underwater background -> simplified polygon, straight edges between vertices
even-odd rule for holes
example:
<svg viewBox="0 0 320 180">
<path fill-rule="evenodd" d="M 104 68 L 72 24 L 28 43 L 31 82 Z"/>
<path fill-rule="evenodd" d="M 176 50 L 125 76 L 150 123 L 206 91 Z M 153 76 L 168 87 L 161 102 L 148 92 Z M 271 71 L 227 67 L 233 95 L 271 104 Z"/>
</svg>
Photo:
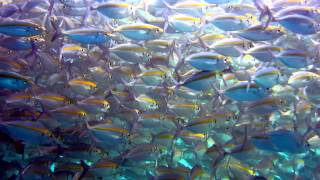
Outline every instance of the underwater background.
<svg viewBox="0 0 320 180">
<path fill-rule="evenodd" d="M 320 0 L 0 0 L 0 179 L 7 180 L 200 180 L 320 180 L 320 175 L 320 62 Z"/>
</svg>

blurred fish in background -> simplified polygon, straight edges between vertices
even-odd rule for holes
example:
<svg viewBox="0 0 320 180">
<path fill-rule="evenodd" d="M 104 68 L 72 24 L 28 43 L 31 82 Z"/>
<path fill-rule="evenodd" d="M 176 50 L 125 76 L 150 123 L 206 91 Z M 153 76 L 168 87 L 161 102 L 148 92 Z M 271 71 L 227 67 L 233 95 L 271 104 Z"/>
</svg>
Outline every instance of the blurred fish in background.
<svg viewBox="0 0 320 180">
<path fill-rule="evenodd" d="M 320 109 L 320 35 L 320 1 L 316 0 L 79 0 L 1 0 L 0 5 L 0 166 L 0 179 L 52 180 L 94 180 L 98 179 L 139 180 L 268 180 L 320 180 Z"/>
</svg>

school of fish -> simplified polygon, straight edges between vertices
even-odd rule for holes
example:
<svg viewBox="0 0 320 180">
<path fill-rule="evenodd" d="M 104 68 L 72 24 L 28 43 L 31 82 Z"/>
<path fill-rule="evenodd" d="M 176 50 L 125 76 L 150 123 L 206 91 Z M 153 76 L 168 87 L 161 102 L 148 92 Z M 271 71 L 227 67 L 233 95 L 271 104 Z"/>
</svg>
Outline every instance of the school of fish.
<svg viewBox="0 0 320 180">
<path fill-rule="evenodd" d="M 0 0 L 0 179 L 17 180 L 163 180 L 320 180 L 320 0 Z"/>
</svg>

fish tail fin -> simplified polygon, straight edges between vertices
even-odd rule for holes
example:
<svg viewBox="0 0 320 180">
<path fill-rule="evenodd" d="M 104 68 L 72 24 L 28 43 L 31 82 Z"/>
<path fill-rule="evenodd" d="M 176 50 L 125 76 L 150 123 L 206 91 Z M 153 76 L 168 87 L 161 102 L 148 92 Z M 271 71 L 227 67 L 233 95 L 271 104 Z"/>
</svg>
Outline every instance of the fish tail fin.
<svg viewBox="0 0 320 180">
<path fill-rule="evenodd" d="M 215 97 L 213 98 L 211 102 L 212 106 L 213 110 L 214 109 L 219 106 L 219 105 L 222 101 L 221 102 L 222 97 L 222 93 L 221 90 L 219 90 L 213 83 L 211 86 L 216 92 L 217 93 Z"/>
<path fill-rule="evenodd" d="M 50 19 L 50 23 L 54 31 L 54 32 L 51 38 L 51 42 L 52 42 L 56 40 L 61 36 L 62 36 L 62 31 L 61 33 L 60 26 L 63 24 L 58 25 L 56 21 L 52 16 Z"/>
<path fill-rule="evenodd" d="M 87 26 L 87 20 L 90 14 L 91 7 L 89 1 L 87 0 L 85 0 L 86 8 L 85 14 L 84 14 L 82 18 L 82 22 L 81 22 L 83 26 Z"/>
<path fill-rule="evenodd" d="M 161 0 L 164 5 L 165 5 L 167 9 L 173 9 L 173 7 L 165 0 Z"/>
<path fill-rule="evenodd" d="M 205 49 L 207 52 L 209 49 L 209 45 L 208 45 L 203 41 L 201 37 L 198 37 L 198 41 L 199 41 L 201 47 Z"/>
<path fill-rule="evenodd" d="M 273 21 L 275 21 L 275 19 L 270 9 L 263 1 L 259 0 L 254 0 L 253 2 L 256 7 L 260 12 L 259 20 L 260 22 L 263 18 L 267 16 L 267 20 L 264 24 L 264 28 L 265 28 Z"/>
</svg>

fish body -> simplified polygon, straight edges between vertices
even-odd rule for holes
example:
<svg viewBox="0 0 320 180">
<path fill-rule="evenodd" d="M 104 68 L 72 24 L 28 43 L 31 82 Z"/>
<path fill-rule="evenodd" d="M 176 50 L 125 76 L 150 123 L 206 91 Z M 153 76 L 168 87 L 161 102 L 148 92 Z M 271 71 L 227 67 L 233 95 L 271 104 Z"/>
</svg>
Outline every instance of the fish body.
<svg viewBox="0 0 320 180">
<path fill-rule="evenodd" d="M 36 24 L 28 22 L 19 21 L 13 22 L 4 22 L 0 23 L 0 33 L 15 37 L 27 37 L 36 36 L 42 34 L 43 30 L 44 29 L 40 26 Z"/>
<path fill-rule="evenodd" d="M 228 39 L 224 39 L 217 41 L 208 48 L 212 49 L 218 53 L 225 56 L 237 57 L 241 56 L 244 50 L 248 45 L 248 42 L 238 38 L 226 38 Z"/>
<path fill-rule="evenodd" d="M 264 150 L 276 152 L 286 152 L 294 154 L 297 153 L 301 153 L 305 151 L 305 145 L 303 141 L 301 139 L 296 133 L 286 130 L 280 130 L 276 131 L 270 132 L 265 135 L 259 136 L 254 136 L 252 140 L 254 145 L 259 148 Z"/>
<path fill-rule="evenodd" d="M 236 84 L 225 90 L 224 90 L 223 94 L 229 98 L 230 98 L 237 101 L 255 101 L 260 100 L 267 97 L 269 95 L 268 91 L 264 88 L 254 83 L 250 84 L 249 89 L 247 88 L 249 82 L 245 81 L 243 81 Z"/>
<path fill-rule="evenodd" d="M 33 45 L 31 41 L 29 40 L 18 39 L 12 38 L 5 38 L 0 40 L 0 46 L 1 46 L 7 49 L 15 51 L 21 51 L 28 50 L 32 49 Z"/>
<path fill-rule="evenodd" d="M 238 32 L 237 33 L 238 35 L 248 40 L 255 41 L 270 41 L 275 40 L 279 38 L 285 34 L 283 28 L 276 26 L 269 26 L 265 28 L 261 25 L 255 25 L 245 29 Z"/>
<path fill-rule="evenodd" d="M 308 64 L 308 54 L 304 51 L 297 49 L 286 49 L 282 51 L 281 51 L 276 57 L 278 60 L 288 67 L 293 68 L 303 68 L 307 66 Z"/>
<path fill-rule="evenodd" d="M 123 60 L 132 63 L 142 63 L 146 62 L 151 58 L 147 50 L 143 47 L 139 45 L 135 44 L 121 44 L 119 45 L 114 47 L 110 49 L 110 51 Z"/>
<path fill-rule="evenodd" d="M 276 97 L 270 97 L 254 102 L 250 103 L 247 108 L 247 111 L 251 113 L 254 113 L 260 115 L 264 115 L 272 113 L 278 110 L 279 110 L 282 100 Z"/>
<path fill-rule="evenodd" d="M 214 17 L 210 20 L 208 21 L 211 23 L 216 27 L 224 31 L 237 31 L 247 29 L 250 25 L 251 24 L 247 23 L 246 19 L 244 16 L 240 16 L 233 14 L 222 14 L 224 15 L 219 15 Z"/>
<path fill-rule="evenodd" d="M 183 15 L 173 15 L 175 16 L 170 16 L 168 20 L 171 27 L 177 31 L 178 32 L 194 32 L 198 30 L 199 30 L 200 24 L 201 19 L 200 18 L 196 18 L 191 16 Z"/>
<path fill-rule="evenodd" d="M 26 89 L 31 87 L 31 82 L 28 78 L 16 73 L 12 72 L 7 72 L 3 71 L 1 72 L 0 73 L 0 89 L 7 89 L 13 91 L 22 91 Z"/>
<path fill-rule="evenodd" d="M 183 82 L 182 82 L 181 86 L 183 86 L 193 90 L 199 91 L 203 91 L 209 89 L 211 85 L 211 83 L 215 81 L 217 73 L 213 71 L 201 71 L 193 75 L 188 78 Z"/>
<path fill-rule="evenodd" d="M 25 121 L 26 122 L 14 121 L 10 122 L 1 123 L 1 126 L 0 124 L 1 129 L 7 132 L 14 138 L 21 140 L 25 143 L 36 145 L 45 144 L 50 144 L 54 143 L 53 134 L 39 122 Z"/>
<path fill-rule="evenodd" d="M 99 13 L 103 14 L 103 15 L 113 19 L 121 19 L 126 17 L 129 16 L 130 12 L 130 8 L 131 8 L 130 4 L 118 2 L 107 2 L 102 4 L 98 4 L 98 6 L 93 9 L 96 9 Z"/>
<path fill-rule="evenodd" d="M 105 43 L 110 40 L 110 36 L 109 38 L 108 33 L 102 30 L 96 29 L 73 29 L 63 32 L 63 33 L 65 36 L 76 42 L 84 44 L 100 44 Z"/>
<path fill-rule="evenodd" d="M 314 34 L 318 32 L 319 31 L 319 27 L 317 22 L 313 19 L 306 16 L 295 14 L 293 15 L 287 15 L 279 17 L 277 20 L 281 25 L 292 32 L 299 34 L 306 35 Z"/>
<path fill-rule="evenodd" d="M 257 71 L 254 76 L 253 80 L 259 85 L 265 88 L 270 88 L 275 85 L 279 83 L 280 81 L 280 71 L 277 69 L 273 67 L 266 67 Z"/>
<path fill-rule="evenodd" d="M 122 25 L 116 28 L 114 32 L 118 32 L 127 38 L 130 39 L 138 41 L 150 40 L 154 40 L 159 38 L 162 34 L 165 31 L 161 28 L 150 24 L 130 24 L 126 25 Z"/>
<path fill-rule="evenodd" d="M 281 48 L 277 46 L 263 45 L 259 45 L 251 48 L 244 52 L 246 54 L 251 56 L 260 61 L 264 62 L 268 62 L 272 61 L 276 59 L 276 55 L 280 50 L 281 52 Z"/>
<path fill-rule="evenodd" d="M 204 53 L 199 52 L 201 53 L 196 53 L 191 55 L 186 58 L 186 62 L 187 62 L 199 70 L 208 71 L 221 71 L 227 68 L 228 66 L 228 58 L 224 56 L 216 54 L 217 53 L 202 52 Z"/>
</svg>

